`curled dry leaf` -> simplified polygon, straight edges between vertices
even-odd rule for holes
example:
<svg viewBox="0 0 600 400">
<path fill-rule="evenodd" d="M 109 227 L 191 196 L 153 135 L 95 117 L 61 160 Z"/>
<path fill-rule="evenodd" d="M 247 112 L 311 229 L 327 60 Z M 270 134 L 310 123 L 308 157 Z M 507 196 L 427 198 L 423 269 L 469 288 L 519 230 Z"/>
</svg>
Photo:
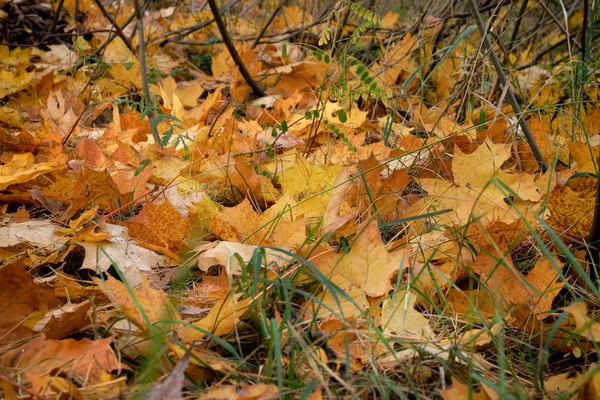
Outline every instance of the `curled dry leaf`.
<svg viewBox="0 0 600 400">
<path fill-rule="evenodd" d="M 242 271 L 242 267 L 250 262 L 255 253 L 261 258 L 261 264 L 266 267 L 277 268 L 284 266 L 294 259 L 283 252 L 272 249 L 261 249 L 256 246 L 243 244 L 238 242 L 218 241 L 202 244 L 195 248 L 195 252 L 197 252 L 198 267 L 204 271 L 208 271 L 210 267 L 217 265 L 224 266 L 229 274 L 234 275 L 239 275 Z M 264 259 L 262 255 L 263 250 L 265 255 Z M 241 258 L 242 265 L 237 255 Z"/>
<path fill-rule="evenodd" d="M 600 342 L 600 324 L 589 317 L 587 315 L 588 308 L 586 302 L 575 302 L 568 306 L 562 309 L 566 311 L 574 318 L 576 326 L 574 333 L 583 337 L 592 342 Z"/>
</svg>

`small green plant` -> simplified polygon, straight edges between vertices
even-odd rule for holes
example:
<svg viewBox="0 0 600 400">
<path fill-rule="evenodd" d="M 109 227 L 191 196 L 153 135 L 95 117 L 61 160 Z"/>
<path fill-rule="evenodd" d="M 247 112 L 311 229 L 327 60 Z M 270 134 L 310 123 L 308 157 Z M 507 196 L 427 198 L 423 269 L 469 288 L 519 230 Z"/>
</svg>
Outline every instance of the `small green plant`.
<svg viewBox="0 0 600 400">
<path fill-rule="evenodd" d="M 185 160 L 189 159 L 189 149 L 187 146 L 186 141 L 191 141 L 190 137 L 180 132 L 183 132 L 182 122 L 175 116 L 166 113 L 159 107 L 153 104 L 149 106 L 146 105 L 143 98 L 137 99 L 129 97 L 121 97 L 116 100 L 116 105 L 124 105 L 126 110 L 136 111 L 140 112 L 140 120 L 152 113 L 155 117 L 149 121 L 156 127 L 164 122 L 168 124 L 169 128 L 168 130 L 164 132 L 161 138 L 161 146 L 164 147 L 169 144 L 174 134 L 176 134 L 176 138 L 173 147 L 177 148 L 180 144 L 183 148 L 185 153 Z"/>
</svg>

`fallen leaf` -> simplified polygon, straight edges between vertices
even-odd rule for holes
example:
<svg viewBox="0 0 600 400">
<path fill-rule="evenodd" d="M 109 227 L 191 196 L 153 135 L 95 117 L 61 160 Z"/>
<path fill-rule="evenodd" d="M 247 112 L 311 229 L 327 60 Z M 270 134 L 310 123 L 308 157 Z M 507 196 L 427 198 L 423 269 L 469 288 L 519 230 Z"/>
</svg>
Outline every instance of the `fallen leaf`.
<svg viewBox="0 0 600 400">
<path fill-rule="evenodd" d="M 41 336 L 19 347 L 7 352 L 0 357 L 1 365 L 8 368 L 17 368 L 24 371 L 25 376 L 62 375 L 85 382 L 96 383 L 101 379 L 104 373 L 118 370 L 121 366 L 111 347 L 112 338 L 97 340 L 84 339 L 80 340 L 69 339 L 59 340 L 48 340 Z"/>
<path fill-rule="evenodd" d="M 192 324 L 194 326 L 187 326 L 183 329 L 182 336 L 183 343 L 190 343 L 201 339 L 209 333 L 218 337 L 230 333 L 235 329 L 244 313 L 249 309 L 252 299 L 250 298 L 240 300 L 241 294 L 230 294 L 225 296 L 216 303 L 204 318 Z"/>
<path fill-rule="evenodd" d="M 23 324 L 27 319 L 37 313 L 43 315 L 48 310 L 59 305 L 52 288 L 34 284 L 32 276 L 26 271 L 24 260 L 20 259 L 12 263 L 0 267 L 0 280 L 2 284 L 0 288 L 0 343 L 5 344 L 12 343 L 35 334 L 32 330 Z"/>
<path fill-rule="evenodd" d="M 143 331 L 149 333 L 157 329 L 161 331 L 168 331 L 172 324 L 170 321 L 178 321 L 178 314 L 165 292 L 151 288 L 147 279 L 144 279 L 140 288 L 130 290 L 121 282 L 107 275 L 106 281 L 99 278 L 93 278 L 94 282 L 103 293 L 110 299 L 112 304 L 124 314 L 126 318 Z M 178 328 L 175 324 L 172 328 L 176 329 Z"/>
<path fill-rule="evenodd" d="M 266 258 L 261 258 L 262 266 L 278 269 L 276 268 L 282 267 L 294 259 L 282 252 L 269 249 L 260 249 L 259 247 L 235 242 L 219 241 L 202 244 L 195 248 L 195 251 L 198 255 L 198 267 L 204 271 L 208 271 L 210 267 L 217 265 L 221 265 L 225 267 L 228 273 L 232 275 L 240 275 L 243 267 L 250 262 L 254 254 L 261 254 L 260 250 L 264 250 Z M 238 256 L 240 257 L 243 264 L 241 266 Z"/>
<path fill-rule="evenodd" d="M 190 362 L 193 347 L 190 347 L 185 354 L 177 363 L 167 378 L 163 381 L 155 386 L 147 393 L 146 398 L 151 400 L 174 399 L 183 397 L 183 388 L 186 376 L 185 377 L 185 372 Z"/>
<path fill-rule="evenodd" d="M 382 305 L 382 325 L 384 334 L 391 337 L 400 338 L 404 340 L 419 341 L 429 340 L 433 338 L 434 333 L 427 318 L 420 312 L 414 309 L 416 299 L 416 295 L 410 291 L 404 290 L 399 290 L 386 299 Z"/>
<path fill-rule="evenodd" d="M 277 385 L 269 384 L 257 384 L 255 385 L 224 385 L 211 388 L 201 394 L 197 399 L 201 400 L 273 400 L 280 397 L 279 390 Z"/>
</svg>

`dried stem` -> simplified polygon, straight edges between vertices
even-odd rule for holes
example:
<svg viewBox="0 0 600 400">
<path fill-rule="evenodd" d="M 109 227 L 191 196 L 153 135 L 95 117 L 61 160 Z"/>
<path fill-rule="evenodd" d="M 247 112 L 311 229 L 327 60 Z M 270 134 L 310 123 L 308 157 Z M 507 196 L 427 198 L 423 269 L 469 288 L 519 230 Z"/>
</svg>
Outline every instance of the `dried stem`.
<svg viewBox="0 0 600 400">
<path fill-rule="evenodd" d="M 157 144 L 161 145 L 160 137 L 156 125 L 155 115 L 151 107 L 152 105 L 147 74 L 145 41 L 143 20 L 144 14 L 144 5 L 143 0 L 134 0 L 134 2 L 137 20 L 139 44 L 139 54 L 141 69 L 143 89 L 144 99 L 146 110 L 150 123 L 153 138 Z"/>
<path fill-rule="evenodd" d="M 203 21 L 196 24 L 184 27 L 171 31 L 162 34 L 150 40 L 149 43 L 164 39 L 161 43 L 161 47 L 162 46 L 171 40 L 165 38 L 175 35 L 179 35 L 186 36 L 190 34 L 206 27 L 210 25 L 216 20 L 211 19 L 209 20 Z M 222 11 L 226 12 L 242 0 L 235 0 L 224 6 Z"/>
<path fill-rule="evenodd" d="M 115 20 L 106 9 L 100 0 L 93 0 L 105 17 L 111 24 L 114 28 L 117 34 L 123 41 L 128 48 L 132 53 L 135 53 L 135 50 L 132 45 L 129 39 L 126 37 L 121 28 Z"/>
<path fill-rule="evenodd" d="M 240 57 L 227 31 L 223 21 L 218 7 L 215 0 L 208 0 L 208 3 L 223 40 L 232 58 L 240 71 L 240 72 L 245 80 L 252 89 L 253 93 L 258 97 L 264 97 L 265 95 L 263 90 L 252 77 Z"/>
<path fill-rule="evenodd" d="M 118 35 L 115 33 L 109 36 L 106 41 L 86 57 L 88 59 L 98 55 L 115 39 Z M 128 25 L 132 22 L 136 15 L 135 11 L 134 13 L 130 15 L 126 21 L 120 26 L 121 30 L 125 29 Z M 81 68 L 85 64 L 84 60 L 80 60 L 71 70 L 71 73 L 74 73 Z"/>
<path fill-rule="evenodd" d="M 507 94 L 508 100 L 511 105 L 515 115 L 519 116 L 518 121 L 531 150 L 543 173 L 549 168 L 533 136 L 525 119 L 520 106 L 510 83 L 505 74 L 499 59 L 493 48 L 492 43 L 487 33 L 486 27 L 480 14 L 475 0 L 469 0 L 469 4 L 473 15 L 483 38 L 485 46 L 489 49 L 490 56 L 501 83 Z"/>
<path fill-rule="evenodd" d="M 271 15 L 269 19 L 263 27 L 253 43 L 251 47 L 253 49 L 257 46 L 270 25 L 281 10 L 289 0 L 283 0 L 274 11 Z"/>
</svg>

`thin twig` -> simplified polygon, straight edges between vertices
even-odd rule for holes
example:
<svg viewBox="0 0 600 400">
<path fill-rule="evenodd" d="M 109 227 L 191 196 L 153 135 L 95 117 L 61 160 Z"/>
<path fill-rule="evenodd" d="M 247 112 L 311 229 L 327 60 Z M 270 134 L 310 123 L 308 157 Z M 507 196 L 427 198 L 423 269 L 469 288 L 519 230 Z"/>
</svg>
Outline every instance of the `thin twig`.
<svg viewBox="0 0 600 400">
<path fill-rule="evenodd" d="M 111 24 L 114 28 L 117 34 L 123 41 L 130 51 L 135 54 L 135 50 L 129 39 L 125 35 L 118 24 L 115 20 L 106 9 L 100 0 L 93 0 L 105 17 Z"/>
<path fill-rule="evenodd" d="M 206 27 L 210 25 L 215 22 L 214 18 L 209 20 L 203 21 L 196 24 L 184 27 L 171 31 L 162 34 L 158 36 L 151 39 L 148 43 L 152 43 L 159 40 L 167 38 L 174 35 L 179 35 L 186 36 L 190 34 Z M 227 12 L 234 6 L 242 0 L 234 0 L 228 4 L 223 8 L 222 12 Z M 161 46 L 165 44 L 168 40 L 164 40 L 161 44 Z"/>
<path fill-rule="evenodd" d="M 507 78 L 499 59 L 494 50 L 490 39 L 487 33 L 486 27 L 480 14 L 475 0 L 469 0 L 470 7 L 484 41 L 485 46 L 489 49 L 490 56 L 495 68 L 501 83 L 506 90 L 509 102 L 515 115 L 519 116 L 518 121 L 521 128 L 533 154 L 542 172 L 544 172 L 549 168 L 532 134 L 522 112 L 521 108 L 515 95 L 510 82 Z"/>
<path fill-rule="evenodd" d="M 223 40 L 231 56 L 245 80 L 252 89 L 253 93 L 258 97 L 264 97 L 265 93 L 252 77 L 240 57 L 228 33 L 221 17 L 220 12 L 215 0 L 208 0 L 209 7 L 210 7 L 215 21 L 220 32 Z"/>
<path fill-rule="evenodd" d="M 56 10 L 50 31 L 52 34 L 56 33 L 56 28 L 64 2 L 64 0 L 60 0 Z"/>
<path fill-rule="evenodd" d="M 506 53 L 510 53 L 516 46 L 516 41 L 525 12 L 527 8 L 528 0 L 522 0 L 521 6 L 518 12 L 518 14 L 511 36 L 509 40 L 509 47 Z"/>
<path fill-rule="evenodd" d="M 532 61 L 514 68 L 516 72 L 517 71 L 523 70 L 528 68 L 538 63 L 541 58 L 550 52 L 561 46 L 576 36 L 580 32 L 574 32 L 567 38 L 565 38 L 551 46 L 538 52 L 534 57 Z M 594 40 L 600 37 L 600 31 L 594 35 L 593 40 Z"/>
<path fill-rule="evenodd" d="M 85 63 L 85 59 L 89 59 L 96 56 L 102 52 L 103 52 L 106 47 L 118 36 L 115 32 L 107 37 L 107 40 L 103 43 L 85 58 L 77 62 L 77 64 L 71 69 L 71 73 L 74 73 L 82 67 Z M 121 30 L 125 29 L 136 17 L 136 13 L 134 11 L 121 26 Z"/>
<path fill-rule="evenodd" d="M 259 34 L 253 43 L 251 47 L 251 49 L 253 49 L 257 46 L 270 25 L 281 10 L 289 0 L 283 0 L 274 11 L 271 15 L 269 19 L 266 23 L 261 30 Z"/>
<path fill-rule="evenodd" d="M 136 14 L 137 20 L 139 44 L 139 56 L 140 60 L 143 89 L 144 98 L 146 113 L 149 119 L 152 135 L 155 141 L 159 145 L 161 145 L 160 137 L 156 126 L 157 122 L 154 113 L 152 109 L 152 105 L 147 74 L 145 42 L 143 21 L 144 15 L 144 7 L 143 0 L 134 0 Z"/>
</svg>

